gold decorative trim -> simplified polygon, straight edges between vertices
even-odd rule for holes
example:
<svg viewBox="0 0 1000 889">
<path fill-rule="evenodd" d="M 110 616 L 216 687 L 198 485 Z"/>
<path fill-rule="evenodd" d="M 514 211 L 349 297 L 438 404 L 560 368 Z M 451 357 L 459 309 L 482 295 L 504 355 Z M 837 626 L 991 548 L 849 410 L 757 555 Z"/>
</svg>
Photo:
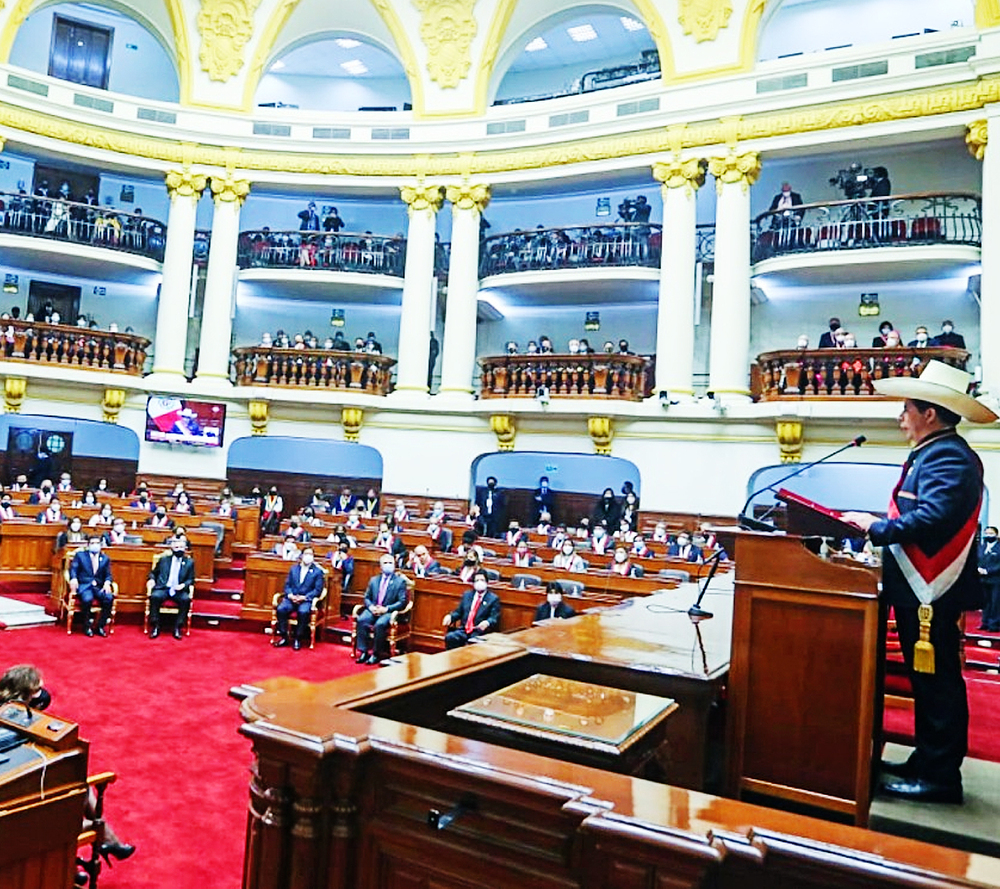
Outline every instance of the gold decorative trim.
<svg viewBox="0 0 1000 889">
<path fill-rule="evenodd" d="M 678 0 L 678 20 L 683 27 L 685 34 L 693 36 L 698 43 L 715 40 L 720 30 L 726 27 L 733 11 L 732 3 L 728 0 Z"/>
<path fill-rule="evenodd" d="M 5 138 L 1 136 L 0 137 L 0 152 L 2 152 L 5 146 L 6 142 Z M 1 3 L 3 1 L 1 0 L 0 0 Z"/>
<path fill-rule="evenodd" d="M 269 403 L 265 400 L 252 399 L 248 401 L 247 407 L 251 426 L 251 432 L 253 436 L 262 436 L 267 434 L 267 430 L 269 419 Z"/>
<path fill-rule="evenodd" d="M 170 170 L 165 177 L 165 183 L 171 200 L 178 196 L 200 198 L 207 184 L 207 176 L 194 173 L 187 167 L 182 170 Z"/>
<path fill-rule="evenodd" d="M 364 413 L 363 409 L 355 407 L 343 407 L 341 414 L 341 418 L 345 440 L 353 442 L 358 442 L 364 418 Z"/>
<path fill-rule="evenodd" d="M 409 215 L 419 211 L 432 210 L 435 214 L 440 210 L 444 199 L 444 189 L 437 185 L 421 185 L 415 186 L 404 186 L 400 188 L 401 199 L 407 204 Z"/>
<path fill-rule="evenodd" d="M 103 421 L 112 424 L 117 424 L 120 412 L 126 401 L 126 393 L 124 389 L 107 387 L 104 391 L 101 404 L 103 415 Z"/>
<path fill-rule="evenodd" d="M 778 419 L 775 424 L 777 440 L 779 445 L 780 463 L 800 463 L 803 443 L 803 424 L 801 420 Z"/>
<path fill-rule="evenodd" d="M 254 96 L 264 73 L 264 69 L 279 35 L 284 28 L 298 4 L 299 0 L 281 0 L 268 19 L 258 40 L 255 51 L 245 76 L 242 108 L 245 112 L 252 110 Z"/>
<path fill-rule="evenodd" d="M 207 72 L 211 80 L 224 82 L 235 76 L 244 65 L 243 52 L 253 33 L 253 16 L 261 0 L 201 0 L 201 10 L 197 17 L 197 25 L 201 38 L 199 57 L 202 69 Z"/>
<path fill-rule="evenodd" d="M 1000 0 L 977 0 L 975 11 L 975 21 L 977 28 L 983 29 L 987 29 L 1000 26 Z"/>
<path fill-rule="evenodd" d="M 709 170 L 716 179 L 717 193 L 721 194 L 725 184 L 740 184 L 745 194 L 748 190 L 750 185 L 757 181 L 761 171 L 761 162 L 759 152 L 748 152 L 738 155 L 734 152 L 722 157 L 712 157 L 709 161 Z"/>
<path fill-rule="evenodd" d="M 370 0 L 389 30 L 396 45 L 398 56 L 401 60 L 411 88 L 411 99 L 414 116 L 419 119 L 425 114 L 425 100 L 423 82 L 416 54 L 411 43 L 406 29 L 388 0 Z"/>
<path fill-rule="evenodd" d="M 654 180 L 661 182 L 663 190 L 685 187 L 687 195 L 691 196 L 704 184 L 708 164 L 706 160 L 699 158 L 691 158 L 684 160 L 677 155 L 667 161 L 654 163 L 652 169 Z"/>
<path fill-rule="evenodd" d="M 471 184 L 467 182 L 459 186 L 449 185 L 446 190 L 446 199 L 457 208 L 463 210 L 470 210 L 475 209 L 481 214 L 489 204 L 491 197 L 491 190 L 489 185 L 481 184 Z"/>
<path fill-rule="evenodd" d="M 498 450 L 503 451 L 512 451 L 515 449 L 516 423 L 515 417 L 509 414 L 495 414 L 490 416 L 490 426 L 498 441 Z"/>
<path fill-rule="evenodd" d="M 976 160 L 983 161 L 988 143 L 988 122 L 984 118 L 973 122 L 967 125 L 966 131 L 965 141 L 969 151 Z"/>
<path fill-rule="evenodd" d="M 236 178 L 232 172 L 228 172 L 223 176 L 211 176 L 211 188 L 215 202 L 220 203 L 229 203 L 236 202 L 241 207 L 251 190 L 251 184 L 248 180 Z"/>
<path fill-rule="evenodd" d="M 472 62 L 470 51 L 472 42 L 479 29 L 472 11 L 477 0 L 413 0 L 413 4 L 421 13 L 420 35 L 428 54 L 426 67 L 430 78 L 444 89 L 456 88 L 467 75 Z"/>
<path fill-rule="evenodd" d="M 5 413 L 19 413 L 26 394 L 27 386 L 27 379 L 23 377 L 5 377 L 4 385 Z"/>
<path fill-rule="evenodd" d="M 484 114 L 488 106 L 490 84 L 502 41 L 507 31 L 511 17 L 517 4 L 517 0 L 500 0 L 497 5 L 483 46 L 479 53 L 473 114 Z"/>
<path fill-rule="evenodd" d="M 612 417 L 600 416 L 598 417 L 589 417 L 587 423 L 588 432 L 593 442 L 596 453 L 600 455 L 610 455 L 612 450 L 612 442 L 614 435 Z"/>
</svg>

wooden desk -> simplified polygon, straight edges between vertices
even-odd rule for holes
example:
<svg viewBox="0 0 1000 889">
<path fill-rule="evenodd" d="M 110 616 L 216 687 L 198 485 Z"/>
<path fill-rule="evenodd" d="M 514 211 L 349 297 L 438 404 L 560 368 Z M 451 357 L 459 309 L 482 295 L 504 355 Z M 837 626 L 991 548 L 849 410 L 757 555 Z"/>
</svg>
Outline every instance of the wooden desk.
<svg viewBox="0 0 1000 889">
<path fill-rule="evenodd" d="M 245 584 L 240 617 L 242 619 L 269 623 L 271 619 L 273 598 L 275 594 L 283 591 L 290 569 L 298 563 L 291 561 L 285 561 L 275 554 L 253 553 L 247 557 L 245 572 Z M 341 597 L 339 572 L 333 577 L 329 564 L 321 564 L 327 575 L 328 590 L 325 614 L 336 617 L 340 615 Z"/>
<path fill-rule="evenodd" d="M 51 578 L 51 558 L 59 532 L 67 528 L 67 523 L 43 524 L 30 519 L 18 518 L 3 522 L 0 526 L 0 582 L 29 582 L 47 585 Z"/>
</svg>

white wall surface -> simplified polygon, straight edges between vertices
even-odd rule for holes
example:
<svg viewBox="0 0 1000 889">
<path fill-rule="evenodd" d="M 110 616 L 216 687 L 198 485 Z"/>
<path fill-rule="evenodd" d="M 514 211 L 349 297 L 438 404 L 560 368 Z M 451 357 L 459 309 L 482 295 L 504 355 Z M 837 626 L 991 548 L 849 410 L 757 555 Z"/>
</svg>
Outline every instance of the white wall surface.
<svg viewBox="0 0 1000 889">
<path fill-rule="evenodd" d="M 354 78 L 311 76 L 268 73 L 263 76 L 254 98 L 254 104 L 258 106 L 266 103 L 279 102 L 310 110 L 355 112 L 364 107 L 394 107 L 401 112 L 405 103 L 411 103 L 409 84 L 400 66 L 399 76 L 392 78 L 374 78 L 362 77 Z"/>
</svg>

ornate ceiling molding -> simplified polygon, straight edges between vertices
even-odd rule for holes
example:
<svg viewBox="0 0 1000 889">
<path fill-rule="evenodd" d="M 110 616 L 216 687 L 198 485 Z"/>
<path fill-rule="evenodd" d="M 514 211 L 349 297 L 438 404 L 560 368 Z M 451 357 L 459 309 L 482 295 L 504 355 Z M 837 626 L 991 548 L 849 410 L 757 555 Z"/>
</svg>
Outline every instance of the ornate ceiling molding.
<svg viewBox="0 0 1000 889">
<path fill-rule="evenodd" d="M 244 63 L 243 52 L 253 33 L 253 16 L 261 0 L 201 0 L 201 10 L 198 15 L 197 24 L 201 39 L 199 58 L 202 69 L 207 72 L 211 80 L 225 82 L 238 73 Z"/>
<path fill-rule="evenodd" d="M 414 5 L 421 13 L 420 36 L 428 53 L 427 70 L 432 80 L 447 89 L 455 88 L 467 75 L 472 63 L 470 48 L 479 28 L 472 11 L 477 0 L 413 0 Z"/>
<path fill-rule="evenodd" d="M 678 20 L 684 29 L 684 33 L 693 36 L 697 42 L 712 41 L 716 39 L 720 30 L 727 26 L 733 11 L 731 0 L 678 0 Z"/>
</svg>

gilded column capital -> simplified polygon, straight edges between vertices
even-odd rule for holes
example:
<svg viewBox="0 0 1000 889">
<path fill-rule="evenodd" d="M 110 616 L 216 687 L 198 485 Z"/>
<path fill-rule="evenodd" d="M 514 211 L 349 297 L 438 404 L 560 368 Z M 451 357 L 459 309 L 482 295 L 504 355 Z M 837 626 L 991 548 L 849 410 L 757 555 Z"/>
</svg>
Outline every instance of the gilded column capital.
<svg viewBox="0 0 1000 889">
<path fill-rule="evenodd" d="M 748 152 L 741 154 L 731 153 L 722 157 L 712 157 L 709 161 L 709 170 L 716 179 L 717 193 L 721 194 L 723 186 L 727 184 L 740 184 L 744 192 L 757 181 L 761 171 L 761 160 L 758 152 Z"/>
<path fill-rule="evenodd" d="M 967 124 L 965 140 L 969 152 L 978 160 L 983 161 L 988 143 L 988 122 L 984 119 L 980 119 Z"/>
<path fill-rule="evenodd" d="M 126 393 L 124 389 L 107 387 L 104 391 L 101 405 L 103 414 L 103 420 L 107 423 L 116 424 L 121 410 L 126 400 Z"/>
<path fill-rule="evenodd" d="M 588 432 L 594 444 L 595 452 L 600 455 L 610 455 L 612 449 L 613 429 L 612 418 L 604 416 L 589 417 L 587 422 Z"/>
<path fill-rule="evenodd" d="M 797 419 L 778 419 L 776 423 L 776 433 L 780 454 L 780 462 L 785 463 L 797 463 L 801 461 L 801 454 L 803 442 L 804 430 L 802 421 Z"/>
<path fill-rule="evenodd" d="M 178 196 L 199 198 L 206 187 L 207 179 L 205 175 L 192 172 L 188 167 L 181 170 L 170 170 L 165 177 L 165 181 L 169 196 L 172 199 Z"/>
<path fill-rule="evenodd" d="M 444 88 L 455 88 L 467 75 L 472 63 L 470 48 L 479 28 L 473 13 L 476 0 L 413 0 L 413 4 L 421 13 L 420 35 L 428 54 L 427 69 L 431 79 Z"/>
<path fill-rule="evenodd" d="M 491 190 L 489 185 L 465 183 L 456 186 L 451 184 L 446 190 L 446 199 L 458 209 L 467 210 L 476 209 L 480 214 L 484 211 L 491 199 Z"/>
<path fill-rule="evenodd" d="M 490 426 L 498 441 L 498 449 L 501 451 L 513 451 L 515 446 L 516 428 L 516 424 L 515 417 L 509 414 L 495 414 L 490 416 Z"/>
<path fill-rule="evenodd" d="M 358 442 L 364 418 L 364 413 L 363 409 L 355 407 L 343 407 L 341 417 L 345 440 L 353 442 Z"/>
<path fill-rule="evenodd" d="M 269 418 L 269 403 L 265 400 L 256 399 L 248 401 L 248 413 L 251 424 L 251 431 L 253 436 L 259 436 L 266 435 Z"/>
<path fill-rule="evenodd" d="M 731 0 L 678 0 L 678 20 L 687 35 L 692 35 L 697 42 L 711 41 L 716 39 L 720 30 L 727 26 L 733 11 Z"/>
<path fill-rule="evenodd" d="M 27 385 L 27 379 L 22 377 L 6 377 L 4 381 L 4 387 L 5 409 L 6 413 L 19 413 L 26 393 Z"/>
<path fill-rule="evenodd" d="M 261 0 L 201 0 L 201 9 L 197 18 L 197 25 L 201 38 L 199 57 L 202 69 L 207 72 L 211 80 L 225 82 L 237 73 L 244 64 L 243 52 L 253 33 L 253 16 Z"/>
<path fill-rule="evenodd" d="M 431 210 L 436 213 L 441 208 L 444 198 L 444 189 L 438 185 L 426 185 L 422 184 L 415 186 L 404 186 L 400 188 L 401 199 L 407 204 L 409 213 L 427 210 Z"/>
<path fill-rule="evenodd" d="M 681 159 L 678 155 L 669 160 L 655 163 L 652 168 L 653 178 L 660 182 L 664 191 L 677 188 L 685 188 L 687 194 L 692 195 L 704 184 L 708 164 L 704 159 L 698 158 Z"/>
<path fill-rule="evenodd" d="M 250 192 L 251 184 L 249 180 L 236 178 L 232 172 L 228 172 L 223 176 L 212 176 L 210 182 L 215 203 L 236 203 L 241 206 Z"/>
</svg>

